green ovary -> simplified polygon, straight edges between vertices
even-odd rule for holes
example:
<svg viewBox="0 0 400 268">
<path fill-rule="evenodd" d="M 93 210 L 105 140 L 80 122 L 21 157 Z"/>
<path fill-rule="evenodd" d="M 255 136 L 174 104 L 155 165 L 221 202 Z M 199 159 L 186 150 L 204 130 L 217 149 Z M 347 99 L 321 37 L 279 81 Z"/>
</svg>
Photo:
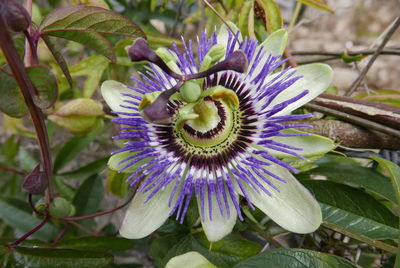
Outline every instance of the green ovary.
<svg viewBox="0 0 400 268">
<path fill-rule="evenodd" d="M 205 154 L 216 153 L 216 150 L 220 150 L 228 147 L 232 142 L 236 140 L 239 127 L 239 111 L 226 103 L 224 100 L 214 101 L 210 99 L 201 100 L 188 112 L 191 114 L 197 114 L 197 117 L 185 121 L 184 125 L 180 128 L 176 126 L 175 133 L 178 143 L 190 151 Z M 176 122 L 179 120 L 173 120 Z"/>
</svg>

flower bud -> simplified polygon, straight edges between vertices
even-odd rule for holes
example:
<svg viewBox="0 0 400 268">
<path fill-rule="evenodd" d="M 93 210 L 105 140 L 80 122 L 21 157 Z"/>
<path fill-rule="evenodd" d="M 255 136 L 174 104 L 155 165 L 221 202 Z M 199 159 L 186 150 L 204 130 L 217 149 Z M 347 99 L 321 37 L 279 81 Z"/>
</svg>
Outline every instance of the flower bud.
<svg viewBox="0 0 400 268">
<path fill-rule="evenodd" d="M 74 133 L 79 134 L 87 133 L 97 126 L 102 123 L 100 116 L 103 115 L 103 109 L 102 104 L 97 101 L 90 99 L 82 98 L 80 99 L 76 99 L 69 102 L 63 106 L 54 113 L 47 118 L 52 121 L 58 125 L 69 130 Z"/>
<path fill-rule="evenodd" d="M 180 93 L 182 97 L 185 101 L 189 103 L 196 102 L 199 98 L 201 94 L 202 90 L 198 84 L 199 83 L 197 83 L 193 81 L 188 81 L 184 83 L 180 90 Z"/>
<path fill-rule="evenodd" d="M 166 268 L 184 268 L 188 267 L 199 268 L 216 268 L 216 266 L 210 262 L 203 256 L 199 253 L 194 251 L 191 251 L 184 254 L 176 256 L 170 259 L 166 265 Z"/>
<path fill-rule="evenodd" d="M 47 186 L 46 174 L 44 172 L 40 171 L 40 165 L 38 164 L 31 172 L 31 173 L 27 175 L 24 179 L 22 184 L 22 188 L 31 194 L 38 194 L 43 193 Z"/>
<path fill-rule="evenodd" d="M 75 212 L 75 208 L 69 201 L 62 197 L 56 197 L 50 205 L 49 210 L 51 216 L 55 218 L 60 218 L 72 216 Z"/>
<path fill-rule="evenodd" d="M 10 29 L 16 32 L 22 32 L 26 30 L 29 26 L 31 23 L 31 19 L 29 14 L 25 8 L 18 2 L 15 0 L 8 0 L 6 1 L 1 1 L 0 4 L 0 16 L 2 16 L 9 29 Z"/>
</svg>

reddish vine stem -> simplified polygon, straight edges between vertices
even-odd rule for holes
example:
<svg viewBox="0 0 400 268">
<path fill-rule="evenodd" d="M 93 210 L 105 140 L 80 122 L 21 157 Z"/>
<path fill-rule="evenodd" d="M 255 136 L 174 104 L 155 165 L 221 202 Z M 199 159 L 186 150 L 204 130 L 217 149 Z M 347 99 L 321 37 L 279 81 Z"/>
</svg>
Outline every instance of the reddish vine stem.
<svg viewBox="0 0 400 268">
<path fill-rule="evenodd" d="M 30 236 L 36 232 L 41 229 L 41 227 L 45 225 L 50 219 L 50 217 L 51 216 L 47 215 L 46 216 L 41 222 L 28 232 L 26 233 L 14 242 L 13 243 L 8 245 L 8 246 L 13 247 L 17 246 L 19 244 L 25 240 Z"/>
<path fill-rule="evenodd" d="M 70 225 L 70 223 L 68 222 L 61 232 L 56 238 L 53 242 L 51 246 L 51 247 L 55 247 L 58 242 L 62 239 L 67 232 Z"/>
<path fill-rule="evenodd" d="M 35 214 L 43 216 L 45 214 L 37 210 L 33 202 L 32 198 L 32 194 L 29 193 L 28 196 L 28 202 L 30 206 L 35 213 Z"/>
<path fill-rule="evenodd" d="M 59 220 L 70 221 L 76 221 L 88 219 L 92 218 L 109 214 L 114 212 L 122 208 L 128 204 L 134 197 L 135 195 L 135 191 L 132 195 L 126 202 L 119 206 L 110 210 L 97 213 L 83 216 L 75 217 L 69 217 L 59 218 Z"/>
<path fill-rule="evenodd" d="M 98 234 L 86 228 L 80 224 L 76 222 L 72 221 L 66 221 L 70 224 L 73 225 L 87 233 L 93 236 L 98 236 Z"/>
<path fill-rule="evenodd" d="M 7 28 L 3 17 L 0 17 L 0 46 L 16 80 L 20 88 L 26 104 L 28 106 L 30 115 L 34 125 L 40 147 L 42 162 L 46 176 L 48 187 L 46 194 L 46 201 L 49 205 L 53 196 L 53 189 L 51 181 L 52 173 L 51 154 L 49 146 L 48 137 L 43 114 L 41 110 L 34 104 L 33 98 L 35 90 L 26 72 L 22 61 L 18 54 Z"/>
<path fill-rule="evenodd" d="M 4 170 L 4 171 L 12 173 L 23 176 L 25 175 L 25 173 L 19 170 L 18 170 L 11 168 L 5 166 L 0 164 L 0 169 Z"/>
</svg>

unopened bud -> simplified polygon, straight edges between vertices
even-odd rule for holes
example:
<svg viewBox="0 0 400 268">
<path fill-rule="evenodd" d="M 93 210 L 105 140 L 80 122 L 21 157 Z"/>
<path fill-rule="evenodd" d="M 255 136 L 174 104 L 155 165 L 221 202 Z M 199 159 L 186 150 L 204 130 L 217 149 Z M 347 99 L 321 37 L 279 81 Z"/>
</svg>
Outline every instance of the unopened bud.
<svg viewBox="0 0 400 268">
<path fill-rule="evenodd" d="M 40 194 L 44 192 L 44 191 L 47 187 L 47 182 L 46 175 L 44 172 L 40 171 L 40 165 L 38 164 L 31 172 L 31 173 L 27 175 L 24 179 L 22 184 L 22 188 L 26 191 L 31 194 Z"/>
<path fill-rule="evenodd" d="M 8 1 L 4 1 L 0 2 L 0 9 L 1 15 L 4 19 L 5 23 L 7 24 L 8 28 L 16 32 L 22 32 L 26 30 L 29 26 L 31 23 L 31 19 L 29 14 L 27 11 L 18 1 L 14 0 L 6 0 Z"/>
<path fill-rule="evenodd" d="M 184 83 L 180 90 L 180 93 L 182 97 L 185 101 L 189 103 L 196 102 L 199 98 L 201 94 L 202 90 L 198 84 L 199 83 L 197 83 L 193 81 L 188 81 Z"/>
<path fill-rule="evenodd" d="M 75 212 L 75 208 L 69 201 L 62 197 L 56 197 L 50 205 L 49 210 L 51 216 L 55 218 L 60 218 L 72 216 Z"/>
</svg>

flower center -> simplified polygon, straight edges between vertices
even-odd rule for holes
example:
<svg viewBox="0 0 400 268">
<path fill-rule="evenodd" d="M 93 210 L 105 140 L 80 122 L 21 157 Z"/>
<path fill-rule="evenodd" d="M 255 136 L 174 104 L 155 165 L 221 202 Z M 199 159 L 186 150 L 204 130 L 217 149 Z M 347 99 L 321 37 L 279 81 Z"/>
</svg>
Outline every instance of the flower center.
<svg viewBox="0 0 400 268">
<path fill-rule="evenodd" d="M 178 127 L 179 108 L 177 111 L 173 119 L 174 129 L 174 135 L 179 145 L 194 153 L 211 155 L 219 153 L 222 150 L 229 147 L 236 139 L 239 131 L 240 115 L 239 110 L 233 108 L 224 100 L 215 101 L 208 97 L 207 97 L 192 108 L 190 112 L 198 115 L 198 117 L 185 121 L 182 127 Z"/>
</svg>

